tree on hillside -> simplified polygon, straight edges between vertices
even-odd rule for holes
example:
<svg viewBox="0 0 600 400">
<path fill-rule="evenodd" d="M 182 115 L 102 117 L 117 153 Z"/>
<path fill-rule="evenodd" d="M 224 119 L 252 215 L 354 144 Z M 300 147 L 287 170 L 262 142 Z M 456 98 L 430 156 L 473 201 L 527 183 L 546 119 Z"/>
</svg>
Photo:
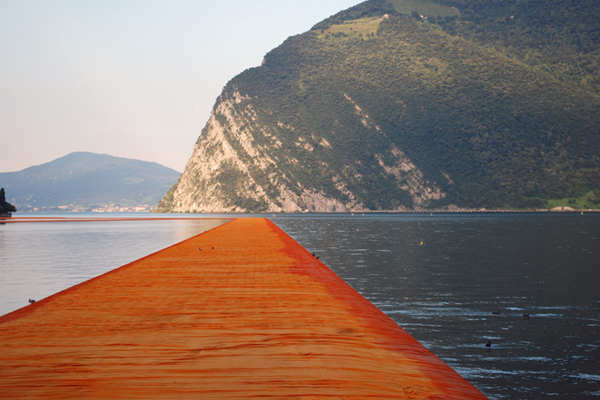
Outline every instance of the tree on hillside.
<svg viewBox="0 0 600 400">
<path fill-rule="evenodd" d="M 11 204 L 7 202 L 6 201 L 4 188 L 0 188 L 0 213 L 16 212 L 17 211 L 15 207 Z"/>
</svg>

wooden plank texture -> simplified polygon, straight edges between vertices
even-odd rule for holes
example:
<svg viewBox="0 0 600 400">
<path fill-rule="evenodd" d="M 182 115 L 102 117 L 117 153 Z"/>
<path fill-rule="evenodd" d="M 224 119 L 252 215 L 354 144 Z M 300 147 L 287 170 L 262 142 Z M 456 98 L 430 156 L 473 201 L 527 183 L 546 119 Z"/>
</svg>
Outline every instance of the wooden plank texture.
<svg viewBox="0 0 600 400">
<path fill-rule="evenodd" d="M 219 399 L 261 398 L 347 399 L 483 399 L 487 398 L 386 316 L 269 220 L 258 218 L 240 218 L 6 315 L 0 318 L 0 398 L 170 398 Z"/>
</svg>

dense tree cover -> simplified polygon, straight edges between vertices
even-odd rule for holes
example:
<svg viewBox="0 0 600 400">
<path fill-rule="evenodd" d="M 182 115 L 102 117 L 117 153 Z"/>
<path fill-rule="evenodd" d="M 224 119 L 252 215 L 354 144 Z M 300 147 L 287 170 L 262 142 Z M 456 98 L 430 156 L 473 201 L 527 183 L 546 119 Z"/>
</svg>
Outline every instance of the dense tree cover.
<svg viewBox="0 0 600 400">
<path fill-rule="evenodd" d="M 241 125 L 251 130 L 255 142 L 267 149 L 277 161 L 277 178 L 301 194 L 297 183 L 343 201 L 348 200 L 339 188 L 341 182 L 369 209 L 390 209 L 400 206 L 414 207 L 413 198 L 380 164 L 392 165 L 397 160 L 390 150 L 396 145 L 424 174 L 423 180 L 440 188 L 448 196 L 429 203 L 430 208 L 443 206 L 536 208 L 546 205 L 545 199 L 571 197 L 600 187 L 600 98 L 597 93 L 598 17 L 600 2 L 556 0 L 532 1 L 519 0 L 503 1 L 445 0 L 439 2 L 460 9 L 461 18 L 423 18 L 398 14 L 385 0 L 368 1 L 325 20 L 307 33 L 292 37 L 266 55 L 264 66 L 247 70 L 228 83 L 221 98 L 225 99 L 237 92 L 250 96 L 255 117 L 249 118 L 242 102 L 235 111 Z M 373 35 L 346 34 L 333 36 L 330 29 L 349 20 L 386 15 Z M 255 169 L 253 179 L 264 187 L 270 187 L 267 175 Z M 238 188 L 246 184 L 235 175 L 222 177 Z M 270 147 L 273 139 L 263 133 L 267 130 L 279 139 L 282 147 Z"/>
<path fill-rule="evenodd" d="M 474 41 L 479 44 L 493 47 L 510 57 L 552 74 L 555 78 L 575 84 L 584 89 L 600 93 L 600 3 L 594 0 L 440 0 L 440 2 L 460 9 L 462 18 L 448 21 L 442 20 L 440 24 L 446 32 Z"/>
<path fill-rule="evenodd" d="M 5 213 L 15 212 L 17 211 L 15 207 L 11 204 L 7 202 L 6 201 L 5 192 L 4 188 L 0 188 L 0 214 Z"/>
</svg>

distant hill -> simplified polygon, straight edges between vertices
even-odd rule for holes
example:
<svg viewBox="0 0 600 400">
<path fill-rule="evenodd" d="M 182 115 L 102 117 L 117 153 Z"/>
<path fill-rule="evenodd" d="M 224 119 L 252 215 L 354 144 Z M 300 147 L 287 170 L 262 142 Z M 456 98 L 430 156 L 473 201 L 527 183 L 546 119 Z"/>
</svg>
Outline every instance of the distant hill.
<svg viewBox="0 0 600 400">
<path fill-rule="evenodd" d="M 153 162 L 142 161 L 86 152 L 76 152 L 44 164 L 30 167 L 18 172 L 0 173 L 0 187 L 5 188 L 6 198 L 20 211 L 31 211 L 36 207 L 41 210 L 43 206 L 48 209 L 62 206 L 73 205 L 85 207 L 113 204 L 128 207 L 146 204 L 156 205 L 164 193 L 176 181 L 181 173 Z"/>
<path fill-rule="evenodd" d="M 181 178 L 158 205 L 161 211 L 323 211 L 398 210 L 441 208 L 549 208 L 553 205 L 576 204 L 590 208 L 600 193 L 600 0 L 369 0 L 316 24 L 310 31 L 290 38 L 266 55 L 261 66 L 244 71 L 229 82 L 218 99 Z"/>
</svg>

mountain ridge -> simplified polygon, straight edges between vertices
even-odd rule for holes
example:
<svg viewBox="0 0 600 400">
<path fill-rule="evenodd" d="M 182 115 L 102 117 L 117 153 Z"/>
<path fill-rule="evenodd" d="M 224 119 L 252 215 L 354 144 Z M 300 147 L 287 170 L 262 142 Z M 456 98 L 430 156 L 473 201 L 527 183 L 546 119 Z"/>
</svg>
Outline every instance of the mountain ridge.
<svg viewBox="0 0 600 400">
<path fill-rule="evenodd" d="M 265 56 L 262 66 L 245 71 L 230 80 L 219 97 L 182 176 L 159 204 L 160 211 L 220 212 L 225 211 L 395 211 L 455 208 L 545 208 L 551 199 L 577 197 L 600 187 L 600 151 L 598 138 L 600 122 L 600 98 L 592 75 L 581 73 L 579 78 L 563 75 L 561 64 L 543 64 L 559 49 L 567 49 L 565 59 L 577 54 L 579 64 L 596 65 L 600 47 L 592 28 L 590 51 L 577 53 L 582 45 L 564 40 L 570 33 L 557 33 L 555 47 L 533 50 L 542 31 L 555 29 L 543 24 L 529 33 L 520 25 L 537 11 L 518 11 L 531 4 L 520 0 L 495 2 L 487 8 L 477 1 L 442 1 L 438 3 L 461 10 L 461 18 L 412 15 L 397 12 L 392 1 L 371 0 L 339 13 L 314 26 L 310 31 L 291 37 Z M 511 44 L 516 37 L 524 39 L 523 48 L 513 49 Z M 505 27 L 505 38 L 493 35 L 497 26 Z M 552 3 L 556 10 L 571 3 L 563 0 Z M 531 53 L 540 59 L 535 66 L 525 57 Z M 596 15 L 600 6 L 586 1 Z M 578 30 L 571 36 L 582 37 Z"/>
<path fill-rule="evenodd" d="M 14 172 L 0 173 L 0 185 L 6 189 L 7 195 L 19 211 L 32 211 L 35 207 L 39 210 L 71 205 L 84 207 L 113 204 L 118 204 L 129 207 L 157 203 L 164 193 L 178 179 L 178 172 L 156 163 L 87 152 L 74 152 L 52 161 Z"/>
</svg>

